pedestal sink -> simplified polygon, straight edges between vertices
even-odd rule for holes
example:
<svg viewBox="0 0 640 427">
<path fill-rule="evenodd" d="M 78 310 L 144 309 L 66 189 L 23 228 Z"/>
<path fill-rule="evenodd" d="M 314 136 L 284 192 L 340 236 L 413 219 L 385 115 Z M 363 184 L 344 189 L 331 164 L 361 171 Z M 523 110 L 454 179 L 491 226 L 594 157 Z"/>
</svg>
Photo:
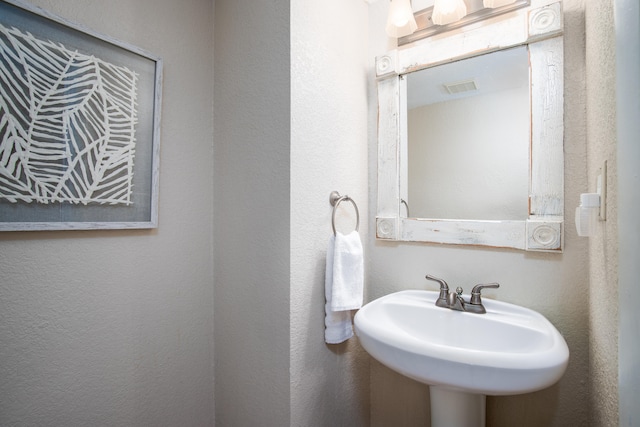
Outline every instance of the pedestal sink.
<svg viewBox="0 0 640 427">
<path fill-rule="evenodd" d="M 435 306 L 439 293 L 431 291 L 409 290 L 390 294 L 366 304 L 355 316 L 355 331 L 366 351 L 381 363 L 400 373 L 430 386 L 432 427 L 485 426 L 485 396 L 521 394 L 546 388 L 558 381 L 564 373 L 568 364 L 569 352 L 565 341 L 555 327 L 541 314 L 520 306 L 488 299 L 483 300 L 487 314 L 474 314 Z"/>
</svg>

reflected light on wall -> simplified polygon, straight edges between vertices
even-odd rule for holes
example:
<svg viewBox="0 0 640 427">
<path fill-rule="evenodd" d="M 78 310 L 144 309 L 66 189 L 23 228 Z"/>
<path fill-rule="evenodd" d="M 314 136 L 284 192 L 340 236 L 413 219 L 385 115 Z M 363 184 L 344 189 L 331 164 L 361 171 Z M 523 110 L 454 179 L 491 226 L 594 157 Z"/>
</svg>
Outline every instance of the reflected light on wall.
<svg viewBox="0 0 640 427">
<path fill-rule="evenodd" d="M 496 8 L 508 5 L 513 3 L 517 0 L 483 0 L 483 4 L 485 8 Z"/>
<path fill-rule="evenodd" d="M 417 25 L 410 2 L 410 0 L 392 0 L 389 11 L 386 27 L 386 33 L 391 37 L 399 38 L 413 33 L 417 29 Z"/>
<path fill-rule="evenodd" d="M 446 25 L 457 21 L 463 18 L 467 13 L 467 8 L 464 0 L 435 0 L 432 17 L 433 23 L 437 25 Z M 493 1 L 491 0 L 485 0 L 485 7 L 487 1 Z"/>
</svg>

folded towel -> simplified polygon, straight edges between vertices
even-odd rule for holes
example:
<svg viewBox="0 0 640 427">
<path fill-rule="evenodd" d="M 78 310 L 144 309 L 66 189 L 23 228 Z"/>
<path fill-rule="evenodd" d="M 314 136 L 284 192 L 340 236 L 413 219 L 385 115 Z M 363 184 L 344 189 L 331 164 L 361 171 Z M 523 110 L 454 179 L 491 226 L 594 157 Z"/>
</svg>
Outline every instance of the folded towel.
<svg viewBox="0 0 640 427">
<path fill-rule="evenodd" d="M 333 271 L 333 280 L 331 308 L 334 311 L 352 310 L 361 308 L 363 300 L 363 249 L 358 231 L 354 231 L 346 235 L 340 233 L 336 233 L 335 240 Z"/>
<path fill-rule="evenodd" d="M 331 344 L 338 344 L 345 341 L 353 336 L 353 330 L 351 322 L 350 311 L 334 311 L 331 307 L 333 291 L 333 281 L 335 237 L 332 235 L 329 242 L 326 261 L 325 284 L 325 297 L 326 301 L 325 306 L 325 342 Z"/>
</svg>

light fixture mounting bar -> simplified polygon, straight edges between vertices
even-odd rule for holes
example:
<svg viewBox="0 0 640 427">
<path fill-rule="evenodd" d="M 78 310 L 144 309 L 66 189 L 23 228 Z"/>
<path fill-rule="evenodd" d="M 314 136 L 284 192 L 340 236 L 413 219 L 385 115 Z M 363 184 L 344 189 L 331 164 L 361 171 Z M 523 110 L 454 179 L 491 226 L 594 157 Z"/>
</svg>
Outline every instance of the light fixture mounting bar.
<svg viewBox="0 0 640 427">
<path fill-rule="evenodd" d="M 469 6 L 468 13 L 465 17 L 458 21 L 445 25 L 437 25 L 432 22 L 433 6 L 414 13 L 415 20 L 418 26 L 417 30 L 412 34 L 398 38 L 398 47 L 430 36 L 448 31 L 490 18 L 525 7 L 530 6 L 530 0 L 516 0 L 514 3 L 497 8 L 491 8 L 477 7 L 474 9 L 473 3 Z"/>
</svg>

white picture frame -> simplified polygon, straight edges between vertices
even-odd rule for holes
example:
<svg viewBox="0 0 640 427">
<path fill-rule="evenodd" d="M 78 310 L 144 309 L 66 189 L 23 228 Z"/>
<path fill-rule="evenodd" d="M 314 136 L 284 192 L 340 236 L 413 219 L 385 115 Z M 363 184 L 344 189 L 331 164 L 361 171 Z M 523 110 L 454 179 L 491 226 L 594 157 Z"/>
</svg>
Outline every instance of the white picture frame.
<svg viewBox="0 0 640 427">
<path fill-rule="evenodd" d="M 156 228 L 158 224 L 160 118 L 162 83 L 162 59 L 141 49 L 88 29 L 20 0 L 2 0 L 0 4 L 0 189 L 0 231 L 75 230 L 102 229 L 135 229 Z"/>
</svg>

